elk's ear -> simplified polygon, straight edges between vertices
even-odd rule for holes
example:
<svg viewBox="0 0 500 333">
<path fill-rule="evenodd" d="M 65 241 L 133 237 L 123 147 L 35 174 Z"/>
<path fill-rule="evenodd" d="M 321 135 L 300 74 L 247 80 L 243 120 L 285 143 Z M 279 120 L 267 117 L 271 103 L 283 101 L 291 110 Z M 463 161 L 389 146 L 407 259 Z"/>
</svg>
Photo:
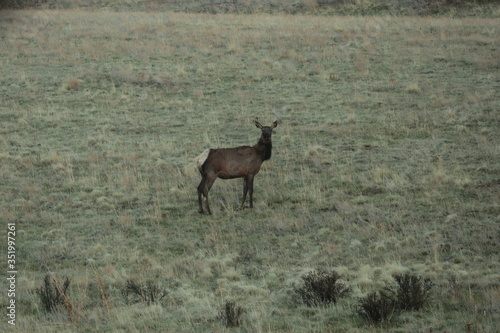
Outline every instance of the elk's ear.
<svg viewBox="0 0 500 333">
<path fill-rule="evenodd" d="M 278 126 L 278 120 L 276 120 L 272 123 L 271 127 L 272 129 Z"/>
<path fill-rule="evenodd" d="M 255 124 L 257 128 L 262 129 L 263 126 L 256 120 L 254 120 L 254 124 Z"/>
</svg>

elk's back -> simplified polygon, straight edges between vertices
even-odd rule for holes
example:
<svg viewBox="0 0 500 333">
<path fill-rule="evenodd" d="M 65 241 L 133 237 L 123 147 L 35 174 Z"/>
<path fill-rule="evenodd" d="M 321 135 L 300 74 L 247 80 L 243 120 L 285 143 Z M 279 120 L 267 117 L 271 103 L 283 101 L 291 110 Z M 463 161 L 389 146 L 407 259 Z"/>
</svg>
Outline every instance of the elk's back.
<svg viewBox="0 0 500 333">
<path fill-rule="evenodd" d="M 204 162 L 202 162 L 200 172 L 205 173 L 213 173 L 218 177 L 224 179 L 236 178 L 241 177 L 245 177 L 251 174 L 254 175 L 259 172 L 262 161 L 257 154 L 254 148 L 249 146 L 242 146 L 242 147 L 219 149 L 210 149 Z M 199 156 L 198 163 L 200 163 L 206 151 Z"/>
</svg>

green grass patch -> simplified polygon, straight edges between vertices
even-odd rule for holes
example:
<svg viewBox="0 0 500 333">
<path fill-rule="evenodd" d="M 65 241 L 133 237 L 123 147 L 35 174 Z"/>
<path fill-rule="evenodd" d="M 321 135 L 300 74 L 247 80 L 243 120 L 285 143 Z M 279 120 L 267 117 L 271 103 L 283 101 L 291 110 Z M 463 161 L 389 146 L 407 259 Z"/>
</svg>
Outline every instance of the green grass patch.
<svg viewBox="0 0 500 333">
<path fill-rule="evenodd" d="M 234 304 L 245 311 L 236 316 L 238 330 L 283 332 L 388 330 L 372 327 L 355 312 L 358 300 L 394 282 L 395 277 L 410 272 L 433 282 L 433 292 L 424 309 L 404 314 L 387 327 L 396 331 L 462 331 L 495 332 L 500 313 L 499 264 L 500 175 L 498 98 L 499 44 L 497 19 L 290 16 L 286 15 L 223 15 L 140 12 L 94 12 L 80 10 L 1 11 L 0 86 L 0 215 L 4 221 L 15 222 L 18 270 L 17 327 L 21 332 L 102 331 L 180 332 L 224 330 L 230 323 L 221 314 L 225 304 Z M 198 215 L 196 187 L 201 179 L 193 159 L 206 148 L 253 145 L 261 134 L 251 122 L 257 117 L 265 124 L 280 118 L 281 122 L 273 136 L 273 155 L 254 180 L 254 210 L 237 211 L 242 192 L 242 180 L 217 180 L 210 193 L 212 216 Z M 312 271 L 336 271 L 351 291 L 334 307 L 310 307 L 293 301 L 302 276 Z M 59 281 L 68 277 L 67 304 L 71 304 L 71 319 L 64 313 L 46 314 L 38 294 L 48 273 Z M 139 301 L 133 302 L 124 292 L 129 281 L 134 281 Z M 158 290 L 153 301 L 139 295 Z M 0 247 L 7 249 L 5 236 Z"/>
</svg>

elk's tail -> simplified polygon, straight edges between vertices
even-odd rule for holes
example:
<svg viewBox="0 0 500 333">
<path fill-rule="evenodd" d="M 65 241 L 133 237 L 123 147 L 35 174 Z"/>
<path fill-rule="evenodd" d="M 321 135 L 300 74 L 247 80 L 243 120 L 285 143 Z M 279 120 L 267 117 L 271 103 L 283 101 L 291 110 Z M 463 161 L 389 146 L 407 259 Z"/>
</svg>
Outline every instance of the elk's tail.
<svg viewBox="0 0 500 333">
<path fill-rule="evenodd" d="M 208 157 L 210 152 L 210 150 L 209 148 L 205 150 L 198 156 L 197 156 L 195 160 L 197 164 L 197 166 L 200 172 L 202 171 L 202 167 L 204 163 Z"/>
</svg>

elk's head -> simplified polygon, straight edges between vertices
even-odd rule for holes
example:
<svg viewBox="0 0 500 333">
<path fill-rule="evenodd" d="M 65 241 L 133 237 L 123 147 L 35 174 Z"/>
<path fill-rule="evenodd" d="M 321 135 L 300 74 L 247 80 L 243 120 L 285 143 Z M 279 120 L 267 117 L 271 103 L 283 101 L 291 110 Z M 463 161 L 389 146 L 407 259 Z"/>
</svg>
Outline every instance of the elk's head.
<svg viewBox="0 0 500 333">
<path fill-rule="evenodd" d="M 256 119 L 254 122 L 257 128 L 261 129 L 262 133 L 261 140 L 266 144 L 271 143 L 271 139 L 273 130 L 278 124 L 278 121 L 276 120 L 273 122 L 271 126 L 264 126 L 260 124 Z"/>
</svg>

